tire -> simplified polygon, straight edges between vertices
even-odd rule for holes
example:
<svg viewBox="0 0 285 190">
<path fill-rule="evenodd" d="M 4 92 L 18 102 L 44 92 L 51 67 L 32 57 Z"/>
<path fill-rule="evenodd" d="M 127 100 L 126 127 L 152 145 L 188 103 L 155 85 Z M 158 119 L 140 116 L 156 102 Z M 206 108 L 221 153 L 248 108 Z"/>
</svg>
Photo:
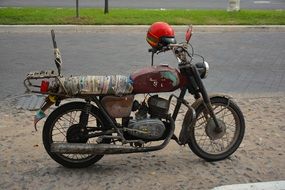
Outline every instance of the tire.
<svg viewBox="0 0 285 190">
<path fill-rule="evenodd" d="M 235 152 L 241 143 L 243 139 L 245 130 L 245 124 L 244 117 L 241 111 L 237 105 L 231 100 L 225 97 L 214 97 L 210 99 L 210 100 L 219 124 L 223 127 L 221 132 L 216 132 L 214 126 L 215 126 L 214 122 L 207 113 L 206 109 L 203 103 L 202 103 L 195 109 L 197 117 L 195 125 L 190 128 L 190 138 L 188 144 L 191 150 L 198 156 L 203 159 L 207 161 L 217 161 L 222 160 L 228 157 Z M 231 138 L 231 132 L 233 133 Z"/>
<path fill-rule="evenodd" d="M 86 103 L 82 102 L 72 102 L 63 105 L 54 110 L 48 117 L 44 125 L 43 130 L 42 137 L 44 146 L 47 152 L 53 160 L 54 160 L 65 167 L 72 168 L 82 168 L 87 167 L 95 163 L 101 159 L 105 155 L 83 154 L 66 154 L 54 153 L 50 151 L 51 144 L 55 141 L 65 142 L 68 143 L 68 139 L 70 139 L 70 135 L 77 135 L 79 131 L 78 128 L 79 119 L 76 118 L 79 117 L 78 111 L 79 112 L 83 111 Z M 92 106 L 91 112 L 89 116 L 88 123 L 88 128 L 92 121 L 97 127 L 101 127 L 103 132 L 104 126 L 102 117 L 99 110 L 96 107 Z M 82 143 L 89 143 L 90 139 L 84 138 L 75 142 Z M 103 143 L 110 143 L 110 141 L 103 140 Z M 94 120 L 89 118 L 94 117 Z"/>
</svg>

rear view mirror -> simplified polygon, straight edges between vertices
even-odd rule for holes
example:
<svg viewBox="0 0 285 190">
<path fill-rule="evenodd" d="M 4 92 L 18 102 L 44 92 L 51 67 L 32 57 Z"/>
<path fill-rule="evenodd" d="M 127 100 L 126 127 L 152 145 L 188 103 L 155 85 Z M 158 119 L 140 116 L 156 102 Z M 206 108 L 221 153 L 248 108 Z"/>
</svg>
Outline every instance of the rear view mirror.
<svg viewBox="0 0 285 190">
<path fill-rule="evenodd" d="M 192 31 L 192 25 L 190 25 L 187 30 L 185 36 L 186 41 L 188 44 L 190 40 L 193 32 Z"/>
</svg>

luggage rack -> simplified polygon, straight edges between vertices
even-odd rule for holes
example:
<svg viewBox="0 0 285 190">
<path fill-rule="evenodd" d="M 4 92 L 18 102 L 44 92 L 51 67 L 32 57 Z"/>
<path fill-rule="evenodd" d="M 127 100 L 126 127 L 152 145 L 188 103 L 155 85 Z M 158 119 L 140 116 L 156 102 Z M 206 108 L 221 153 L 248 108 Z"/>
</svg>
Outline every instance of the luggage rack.
<svg viewBox="0 0 285 190">
<path fill-rule="evenodd" d="M 58 73 L 53 70 L 48 70 L 44 71 L 33 71 L 27 74 L 26 78 L 24 81 L 24 85 L 26 89 L 27 94 L 28 93 L 33 92 L 31 93 L 47 94 L 61 96 L 66 96 L 67 93 L 63 94 L 54 93 L 50 92 L 42 92 L 40 91 L 41 85 L 39 85 L 35 84 L 35 81 L 41 79 L 55 79 L 57 82 L 62 88 L 66 93 L 66 91 L 60 80 L 59 81 L 60 77 L 58 74 Z"/>
<path fill-rule="evenodd" d="M 48 70 L 46 71 L 33 71 L 27 74 L 26 79 L 34 79 L 49 78 L 55 78 L 59 75 L 53 70 Z"/>
<path fill-rule="evenodd" d="M 53 70 L 32 71 L 28 73 L 24 81 L 24 85 L 27 93 L 31 93 L 29 92 L 35 93 L 53 95 L 63 97 L 72 97 L 70 96 L 69 96 L 66 89 L 60 79 L 62 78 L 61 71 L 62 63 L 61 54 L 57 46 L 55 39 L 55 34 L 54 30 L 51 30 L 51 35 L 53 43 L 55 60 L 54 58 L 55 63 L 57 68 L 57 72 Z M 44 82 L 48 83 L 45 85 L 49 86 L 49 79 L 55 79 L 53 82 L 57 85 L 53 85 L 50 90 L 48 86 L 44 91 L 42 89 L 43 85 L 36 84 L 36 80 L 40 80 L 38 79 L 42 79 L 42 83 Z M 62 89 L 61 93 L 54 93 L 57 92 L 58 87 Z"/>
</svg>

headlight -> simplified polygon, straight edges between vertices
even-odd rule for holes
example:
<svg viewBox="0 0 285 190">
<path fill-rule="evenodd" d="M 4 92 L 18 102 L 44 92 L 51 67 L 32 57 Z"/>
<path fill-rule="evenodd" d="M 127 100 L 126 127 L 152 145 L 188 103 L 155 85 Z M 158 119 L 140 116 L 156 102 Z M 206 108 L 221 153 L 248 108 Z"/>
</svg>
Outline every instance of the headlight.
<svg viewBox="0 0 285 190">
<path fill-rule="evenodd" d="M 201 63 L 201 62 L 195 64 L 196 67 L 200 75 L 201 79 L 205 79 L 207 77 L 209 68 L 209 64 L 205 61 Z"/>
</svg>

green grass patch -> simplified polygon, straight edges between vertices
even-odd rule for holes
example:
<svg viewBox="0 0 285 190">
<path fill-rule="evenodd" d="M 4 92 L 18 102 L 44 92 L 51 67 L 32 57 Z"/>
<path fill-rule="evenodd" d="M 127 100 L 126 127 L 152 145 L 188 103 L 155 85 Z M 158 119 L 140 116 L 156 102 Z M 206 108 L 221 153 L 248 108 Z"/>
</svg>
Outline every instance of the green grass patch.
<svg viewBox="0 0 285 190">
<path fill-rule="evenodd" d="M 14 25 L 25 24 L 42 24 L 46 25 L 51 24 L 64 24 L 93 25 L 148 25 L 156 21 L 164 21 L 174 25 L 186 25 L 190 24 L 201 25 L 285 25 L 285 10 L 242 10 L 238 12 L 228 12 L 225 10 L 155 10 L 129 9 L 111 9 L 109 14 L 103 14 L 103 9 L 93 8 L 80 8 L 80 18 L 75 17 L 76 12 L 74 8 L 0 8 L 0 24 L 10 24 Z"/>
</svg>

